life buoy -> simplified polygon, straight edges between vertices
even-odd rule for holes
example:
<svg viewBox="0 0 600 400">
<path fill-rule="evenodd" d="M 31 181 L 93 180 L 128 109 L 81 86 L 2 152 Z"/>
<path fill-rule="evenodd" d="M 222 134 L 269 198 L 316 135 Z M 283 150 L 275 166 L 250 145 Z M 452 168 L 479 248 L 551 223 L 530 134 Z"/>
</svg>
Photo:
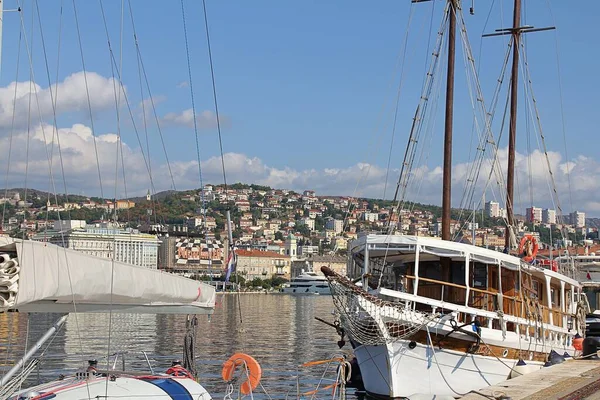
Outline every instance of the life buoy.
<svg viewBox="0 0 600 400">
<path fill-rule="evenodd" d="M 584 338 L 580 338 L 582 337 L 573 339 L 573 346 L 576 350 L 581 351 L 583 350 L 583 342 Z"/>
<path fill-rule="evenodd" d="M 253 357 L 243 353 L 235 353 L 223 364 L 222 373 L 222 377 L 224 381 L 229 382 L 233 379 L 236 370 L 239 365 L 246 369 L 242 371 L 242 378 L 248 378 L 243 381 L 240 387 L 241 394 L 247 395 L 251 393 L 258 385 L 260 381 L 262 373 L 260 365 Z"/>
<path fill-rule="evenodd" d="M 191 375 L 189 371 L 181 366 L 177 365 L 173 366 L 168 369 L 167 368 L 166 374 L 177 377 L 191 377 Z"/>
<path fill-rule="evenodd" d="M 536 257 L 538 250 L 538 245 L 537 241 L 534 236 L 530 235 L 525 235 L 521 240 L 519 246 L 519 255 L 524 261 L 529 262 L 533 261 Z"/>
</svg>

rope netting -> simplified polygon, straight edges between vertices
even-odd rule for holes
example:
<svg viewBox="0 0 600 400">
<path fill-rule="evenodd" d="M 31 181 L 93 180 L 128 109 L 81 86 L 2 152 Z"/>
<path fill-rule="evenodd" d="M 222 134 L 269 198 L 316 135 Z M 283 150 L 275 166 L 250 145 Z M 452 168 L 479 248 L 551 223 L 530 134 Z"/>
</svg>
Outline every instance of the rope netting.
<svg viewBox="0 0 600 400">
<path fill-rule="evenodd" d="M 344 277 L 324 266 L 322 270 L 328 279 L 334 304 L 340 318 L 341 326 L 352 339 L 364 345 L 378 345 L 390 343 L 409 338 L 438 316 L 433 313 L 427 313 L 413 310 L 409 303 L 399 300 L 394 302 L 383 300 L 368 293 Z"/>
</svg>

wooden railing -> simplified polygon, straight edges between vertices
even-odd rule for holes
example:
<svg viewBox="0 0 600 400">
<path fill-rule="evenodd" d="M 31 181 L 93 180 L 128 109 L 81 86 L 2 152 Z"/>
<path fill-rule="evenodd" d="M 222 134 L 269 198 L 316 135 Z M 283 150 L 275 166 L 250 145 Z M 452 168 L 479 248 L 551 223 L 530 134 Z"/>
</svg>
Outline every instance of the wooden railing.
<svg viewBox="0 0 600 400">
<path fill-rule="evenodd" d="M 460 305 L 494 312 L 499 310 L 499 295 L 498 291 L 468 287 L 469 294 L 469 298 L 466 302 L 467 291 L 467 287 L 462 285 L 422 277 L 418 278 L 419 283 L 417 291 L 417 295 L 444 302 L 448 302 Z M 502 310 L 505 315 L 511 315 L 518 318 L 528 318 L 527 312 L 522 297 L 503 295 L 502 296 Z M 553 326 L 564 327 L 563 317 L 569 317 L 570 315 L 556 308 L 550 308 L 541 304 L 537 303 L 544 323 L 549 324 L 551 314 Z M 412 294 L 417 278 L 408 274 L 406 277 L 409 281 L 408 288 Z M 509 324 L 509 330 L 514 330 L 514 324 Z M 535 313 L 536 309 L 531 309 L 529 313 Z"/>
</svg>

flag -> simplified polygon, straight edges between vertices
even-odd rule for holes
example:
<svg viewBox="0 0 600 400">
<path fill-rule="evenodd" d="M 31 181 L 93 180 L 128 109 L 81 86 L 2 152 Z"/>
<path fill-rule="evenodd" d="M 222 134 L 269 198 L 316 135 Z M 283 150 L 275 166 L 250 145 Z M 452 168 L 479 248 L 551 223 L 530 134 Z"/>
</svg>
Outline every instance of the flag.
<svg viewBox="0 0 600 400">
<path fill-rule="evenodd" d="M 592 279 L 591 276 L 589 272 L 587 272 L 587 279 L 590 280 Z"/>
<path fill-rule="evenodd" d="M 226 276 L 225 277 L 225 282 L 229 282 L 230 277 L 233 272 L 235 272 L 237 261 L 237 256 L 234 249 L 233 246 L 230 250 L 225 271 Z"/>
</svg>

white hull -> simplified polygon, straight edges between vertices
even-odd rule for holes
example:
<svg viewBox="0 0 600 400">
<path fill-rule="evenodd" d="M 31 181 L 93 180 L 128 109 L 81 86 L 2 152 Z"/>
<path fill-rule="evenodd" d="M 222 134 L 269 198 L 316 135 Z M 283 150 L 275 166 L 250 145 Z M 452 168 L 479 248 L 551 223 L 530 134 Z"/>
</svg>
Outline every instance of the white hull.
<svg viewBox="0 0 600 400">
<path fill-rule="evenodd" d="M 9 399 L 30 398 L 41 398 L 24 396 L 36 392 L 56 400 L 71 400 L 112 398 L 137 400 L 143 398 L 161 400 L 172 400 L 173 398 L 210 400 L 211 396 L 203 387 L 191 378 L 164 376 L 152 376 L 142 379 L 135 377 L 117 377 L 114 381 L 100 376 L 88 379 L 70 378 L 59 381 L 55 381 L 24 390 Z"/>
<path fill-rule="evenodd" d="M 416 395 L 457 397 L 458 393 L 462 394 L 502 382 L 508 379 L 512 368 L 516 364 L 516 360 L 504 359 L 498 359 L 494 357 L 471 354 L 448 350 L 435 348 L 435 358 L 430 346 L 419 344 L 413 349 L 409 349 L 409 340 L 402 340 L 387 345 L 369 346 L 358 345 L 354 351 L 358 361 L 366 391 L 372 394 L 387 397 L 408 397 Z M 530 361 L 529 365 L 542 367 L 542 363 Z"/>
<path fill-rule="evenodd" d="M 328 281 L 323 275 L 319 275 L 313 272 L 304 272 L 290 281 L 291 282 L 283 287 L 280 292 L 286 294 L 301 295 L 322 294 L 329 295 L 331 293 Z"/>
</svg>

